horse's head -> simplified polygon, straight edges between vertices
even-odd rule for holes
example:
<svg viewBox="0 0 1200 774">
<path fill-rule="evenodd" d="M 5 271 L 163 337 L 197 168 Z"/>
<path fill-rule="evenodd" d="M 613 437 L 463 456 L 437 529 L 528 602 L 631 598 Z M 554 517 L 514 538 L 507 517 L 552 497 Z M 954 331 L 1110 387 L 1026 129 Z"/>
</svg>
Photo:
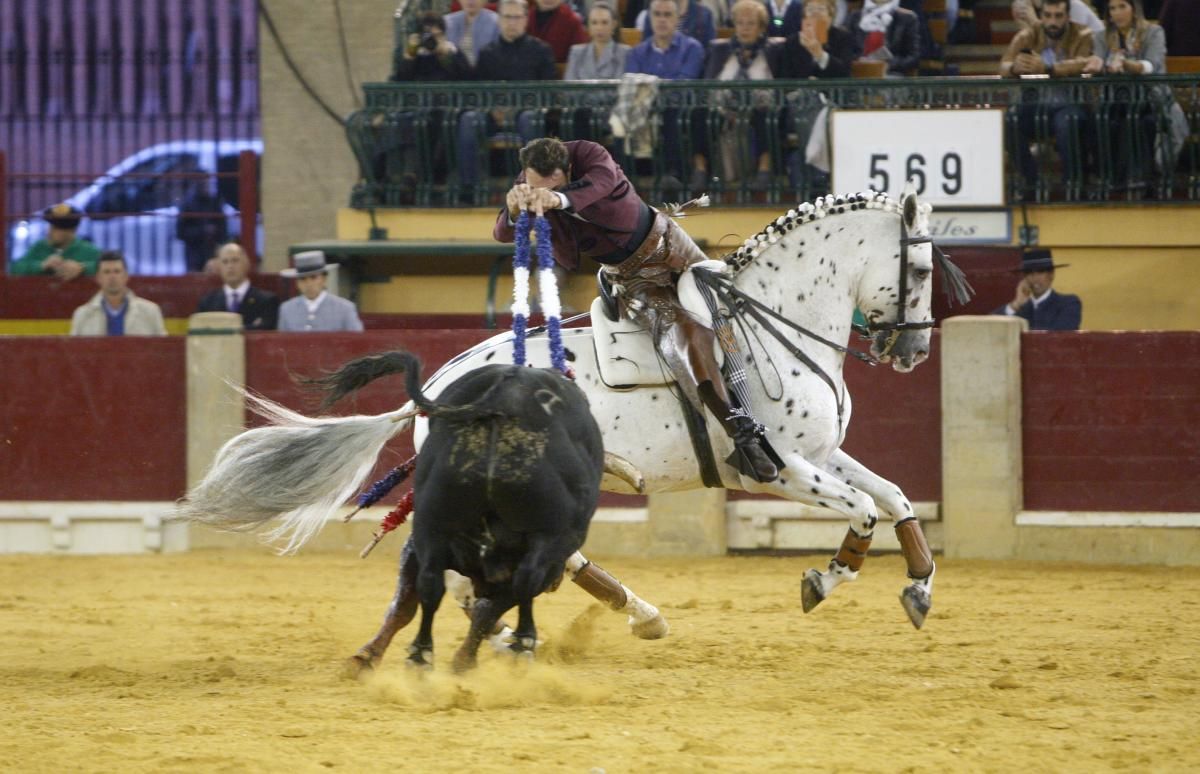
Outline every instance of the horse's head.
<svg viewBox="0 0 1200 774">
<path fill-rule="evenodd" d="M 882 259 L 871 262 L 862 281 L 858 305 L 865 315 L 872 340 L 870 352 L 883 363 L 890 362 L 896 371 L 908 372 L 928 357 L 933 320 L 931 307 L 934 249 L 929 233 L 930 204 L 920 202 L 910 181 L 901 198 L 901 224 L 895 235 L 895 251 L 878 251 Z"/>
</svg>

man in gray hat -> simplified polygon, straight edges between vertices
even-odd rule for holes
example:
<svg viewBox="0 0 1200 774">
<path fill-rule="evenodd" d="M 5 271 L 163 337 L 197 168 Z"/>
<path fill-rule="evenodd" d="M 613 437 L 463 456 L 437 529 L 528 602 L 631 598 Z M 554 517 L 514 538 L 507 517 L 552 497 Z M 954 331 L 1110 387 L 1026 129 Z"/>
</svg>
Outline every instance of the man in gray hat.
<svg viewBox="0 0 1200 774">
<path fill-rule="evenodd" d="M 1070 294 L 1059 294 L 1052 289 L 1055 269 L 1069 266 L 1065 264 L 1054 264 L 1050 249 L 1029 249 L 1023 254 L 1020 272 L 1024 275 L 1016 288 L 1014 300 L 995 310 L 994 314 L 1014 315 L 1027 319 L 1031 330 L 1078 330 L 1081 323 L 1082 304 L 1078 296 Z"/>
<path fill-rule="evenodd" d="M 284 302 L 279 309 L 279 331 L 363 331 L 363 326 L 354 303 L 326 292 L 327 266 L 324 253 L 319 251 L 297 253 L 294 258 L 295 268 L 281 270 L 281 276 L 295 278 L 301 294 Z"/>
</svg>

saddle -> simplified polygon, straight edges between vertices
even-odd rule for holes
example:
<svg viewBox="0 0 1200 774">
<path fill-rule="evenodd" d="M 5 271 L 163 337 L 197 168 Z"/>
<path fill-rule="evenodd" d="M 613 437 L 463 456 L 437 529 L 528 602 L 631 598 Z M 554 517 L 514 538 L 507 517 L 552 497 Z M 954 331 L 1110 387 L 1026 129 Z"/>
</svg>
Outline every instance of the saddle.
<svg viewBox="0 0 1200 774">
<path fill-rule="evenodd" d="M 594 300 L 590 310 L 594 345 L 601 379 L 606 386 L 613 389 L 630 389 L 640 386 L 653 386 L 669 384 L 674 381 L 673 375 L 660 358 L 649 330 L 633 320 L 619 319 L 616 301 L 617 289 L 612 285 L 602 269 L 599 273 L 600 295 Z M 690 270 L 695 267 L 722 272 L 728 270 L 724 261 L 710 260 L 696 263 L 681 275 L 676 287 L 681 305 L 687 313 L 707 327 L 713 329 L 712 314 Z M 725 354 L 717 342 L 714 346 L 714 354 L 718 366 L 723 366 Z"/>
</svg>

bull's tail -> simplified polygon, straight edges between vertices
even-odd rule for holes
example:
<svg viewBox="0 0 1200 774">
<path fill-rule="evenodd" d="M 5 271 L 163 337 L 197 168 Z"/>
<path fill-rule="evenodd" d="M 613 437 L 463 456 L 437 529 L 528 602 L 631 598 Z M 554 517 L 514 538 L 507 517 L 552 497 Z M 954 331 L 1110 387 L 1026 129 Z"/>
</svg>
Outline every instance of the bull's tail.
<svg viewBox="0 0 1200 774">
<path fill-rule="evenodd" d="M 339 506 L 355 495 L 369 474 L 381 449 L 390 438 L 409 428 L 416 413 L 413 400 L 397 411 L 379 415 L 308 418 L 262 397 L 247 395 L 252 409 L 271 424 L 243 432 L 223 445 L 209 471 L 178 505 L 178 514 L 183 518 L 233 530 L 253 530 L 277 516 L 283 520 L 265 535 L 270 541 L 287 540 L 282 552 L 293 552 L 314 535 Z"/>
</svg>

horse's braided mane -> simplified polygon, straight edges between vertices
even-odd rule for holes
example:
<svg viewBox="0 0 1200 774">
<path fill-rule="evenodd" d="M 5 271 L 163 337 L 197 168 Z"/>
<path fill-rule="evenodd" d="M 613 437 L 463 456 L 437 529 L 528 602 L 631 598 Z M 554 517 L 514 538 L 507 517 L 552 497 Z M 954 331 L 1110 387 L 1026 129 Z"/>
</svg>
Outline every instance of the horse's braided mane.
<svg viewBox="0 0 1200 774">
<path fill-rule="evenodd" d="M 883 193 L 868 191 L 855 194 L 819 197 L 812 203 L 802 203 L 777 218 L 761 231 L 746 240 L 742 246 L 722 258 L 736 274 L 750 264 L 765 249 L 796 228 L 830 215 L 859 210 L 872 209 L 901 212 L 900 203 Z"/>
</svg>

